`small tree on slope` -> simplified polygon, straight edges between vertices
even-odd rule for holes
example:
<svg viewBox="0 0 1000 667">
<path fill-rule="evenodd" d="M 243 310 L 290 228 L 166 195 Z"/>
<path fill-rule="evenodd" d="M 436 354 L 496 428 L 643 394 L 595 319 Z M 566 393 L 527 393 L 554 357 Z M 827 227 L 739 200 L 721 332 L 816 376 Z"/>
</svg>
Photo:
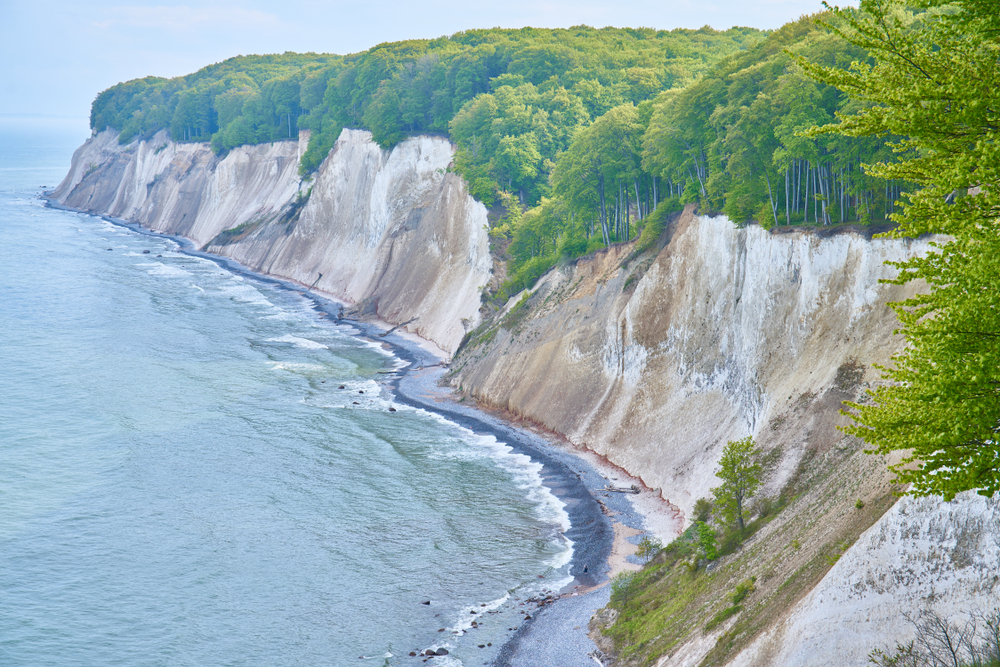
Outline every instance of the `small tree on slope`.
<svg viewBox="0 0 1000 667">
<path fill-rule="evenodd" d="M 715 499 L 716 513 L 725 525 L 736 525 L 741 534 L 745 527 L 745 507 L 748 500 L 755 496 L 761 485 L 762 466 L 758 461 L 756 444 L 751 435 L 740 440 L 727 442 L 719 463 L 721 469 L 715 475 L 723 480 L 723 484 L 710 490 Z"/>
</svg>

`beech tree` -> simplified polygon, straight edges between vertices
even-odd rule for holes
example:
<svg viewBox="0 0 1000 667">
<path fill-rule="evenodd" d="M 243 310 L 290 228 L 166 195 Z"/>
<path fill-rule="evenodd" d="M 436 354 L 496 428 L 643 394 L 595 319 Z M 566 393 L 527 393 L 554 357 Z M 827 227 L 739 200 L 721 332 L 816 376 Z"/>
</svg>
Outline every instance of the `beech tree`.
<svg viewBox="0 0 1000 667">
<path fill-rule="evenodd" d="M 925 233 L 942 233 L 952 237 L 926 256 L 892 264 L 900 270 L 896 285 L 920 279 L 929 286 L 929 292 L 893 305 L 909 346 L 881 371 L 891 384 L 867 391 L 867 401 L 848 404 L 854 424 L 844 430 L 865 440 L 873 453 L 908 452 L 899 464 L 891 467 L 900 483 L 910 484 L 911 495 L 939 495 L 950 501 L 959 492 L 973 490 L 989 498 L 1000 490 L 1000 292 L 1000 44 L 1000 17 L 992 0 L 922 0 L 906 3 L 895 0 L 862 0 L 860 10 L 834 9 L 844 22 L 838 34 L 869 51 L 875 62 L 853 64 L 846 70 L 801 63 L 813 77 L 837 87 L 862 103 L 855 114 L 840 116 L 840 123 L 819 130 L 857 136 L 905 136 L 890 143 L 899 160 L 868 165 L 868 173 L 887 179 L 902 179 L 918 185 L 892 217 L 899 227 L 890 235 L 911 238 Z M 911 6 L 927 10 L 914 15 Z"/>
<path fill-rule="evenodd" d="M 723 484 L 710 490 L 715 499 L 716 515 L 720 517 L 724 523 L 731 525 L 735 523 L 741 533 L 745 527 L 745 518 L 746 502 L 755 496 L 761 485 L 762 466 L 758 461 L 756 443 L 751 435 L 740 440 L 728 442 L 724 449 L 722 457 L 719 462 L 720 469 L 715 475 L 723 480 Z"/>
</svg>

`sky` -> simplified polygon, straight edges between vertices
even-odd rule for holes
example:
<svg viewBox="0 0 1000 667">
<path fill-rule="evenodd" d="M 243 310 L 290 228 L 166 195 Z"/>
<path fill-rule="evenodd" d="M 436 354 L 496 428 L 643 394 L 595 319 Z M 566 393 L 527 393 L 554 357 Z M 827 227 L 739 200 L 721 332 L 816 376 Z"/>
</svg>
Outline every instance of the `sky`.
<svg viewBox="0 0 1000 667">
<path fill-rule="evenodd" d="M 120 0 L 55 0 L 34 4 L 19 0 L 0 0 L 0 116 L 26 113 L 86 120 L 92 101 L 100 91 L 122 81 L 152 75 L 167 77 L 183 75 L 236 55 L 279 53 L 290 51 L 347 54 L 362 51 L 383 42 L 438 37 L 473 28 L 566 27 L 583 24 L 595 27 L 650 27 L 658 29 L 747 26 L 770 30 L 801 16 L 823 10 L 821 0 L 559 0 L 367 0 L 288 0 L 196 1 L 174 4 L 169 0 L 130 3 Z M 856 4 L 856 0 L 840 0 L 838 5 Z"/>
</svg>

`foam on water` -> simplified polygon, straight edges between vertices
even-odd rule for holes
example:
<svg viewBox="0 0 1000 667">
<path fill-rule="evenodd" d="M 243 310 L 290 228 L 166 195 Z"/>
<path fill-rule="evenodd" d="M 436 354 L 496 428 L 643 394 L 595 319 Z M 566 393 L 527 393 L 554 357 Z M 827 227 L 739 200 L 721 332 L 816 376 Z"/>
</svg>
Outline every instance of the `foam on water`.
<svg viewBox="0 0 1000 667">
<path fill-rule="evenodd" d="M 140 263 L 138 266 L 147 267 L 147 273 L 152 276 L 169 278 L 186 277 L 191 277 L 192 273 L 176 266 L 159 262 L 152 263 Z M 143 256 L 142 254 L 136 253 L 127 253 L 131 256 Z"/>
<path fill-rule="evenodd" d="M 492 435 L 477 435 L 470 430 L 458 425 L 439 414 L 420 409 L 415 409 L 459 433 L 473 446 L 469 449 L 458 452 L 444 452 L 434 455 L 442 458 L 487 457 L 511 474 L 517 487 L 525 492 L 525 496 L 534 503 L 538 518 L 553 525 L 560 531 L 566 531 L 571 527 L 569 516 L 565 509 L 565 504 L 544 485 L 541 475 L 543 466 L 526 455 L 514 452 L 512 447 L 498 440 Z M 564 564 L 568 563 L 572 556 L 571 541 L 563 537 L 568 544 L 568 555 Z"/>
<path fill-rule="evenodd" d="M 277 371 L 286 371 L 305 374 L 316 374 L 325 373 L 327 369 L 324 365 L 310 363 L 298 362 L 292 362 L 270 361 L 271 369 Z"/>
<path fill-rule="evenodd" d="M 289 334 L 278 337 L 265 339 L 269 342 L 273 342 L 288 343 L 296 347 L 304 349 L 318 350 L 323 349 L 329 349 L 327 345 L 308 339 Z"/>
</svg>

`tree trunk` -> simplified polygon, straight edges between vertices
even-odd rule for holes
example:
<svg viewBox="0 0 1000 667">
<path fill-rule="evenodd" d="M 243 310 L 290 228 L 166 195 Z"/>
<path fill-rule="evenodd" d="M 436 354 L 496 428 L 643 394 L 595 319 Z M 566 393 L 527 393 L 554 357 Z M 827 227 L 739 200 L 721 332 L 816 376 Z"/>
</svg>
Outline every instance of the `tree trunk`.
<svg viewBox="0 0 1000 667">
<path fill-rule="evenodd" d="M 603 174 L 598 176 L 598 188 L 600 211 L 600 218 L 603 238 L 605 245 L 610 245 L 610 241 L 608 229 L 606 200 L 605 193 L 605 186 Z"/>
<path fill-rule="evenodd" d="M 766 168 L 764 171 L 768 187 L 769 199 L 775 226 L 778 226 L 778 222 L 776 214 L 776 204 L 773 197 L 772 190 L 768 174 Z"/>
</svg>

